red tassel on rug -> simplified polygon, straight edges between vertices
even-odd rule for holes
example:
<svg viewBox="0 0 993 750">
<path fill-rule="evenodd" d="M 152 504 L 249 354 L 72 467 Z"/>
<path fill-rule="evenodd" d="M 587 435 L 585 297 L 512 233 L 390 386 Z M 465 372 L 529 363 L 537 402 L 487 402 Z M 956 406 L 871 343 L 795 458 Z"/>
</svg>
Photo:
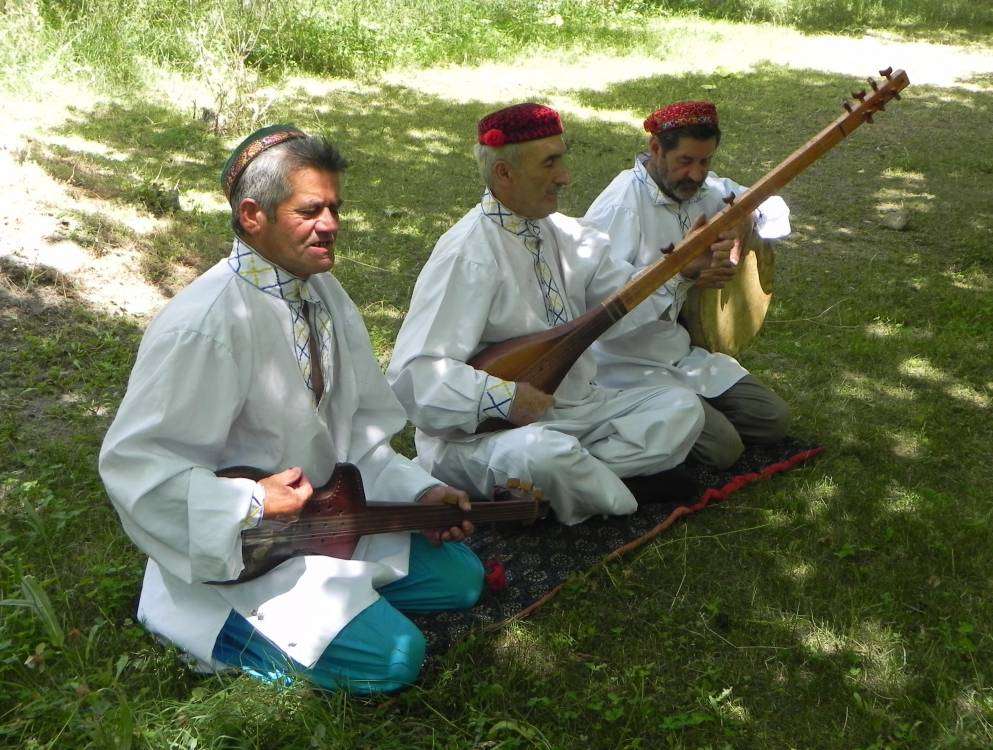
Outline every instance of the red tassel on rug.
<svg viewBox="0 0 993 750">
<path fill-rule="evenodd" d="M 712 502 L 721 502 L 727 500 L 730 495 L 757 481 L 768 479 L 777 474 L 787 471 L 819 454 L 824 451 L 824 447 L 819 447 L 800 452 L 783 461 L 777 462 L 764 467 L 760 472 L 752 472 L 735 476 L 722 487 L 708 489 L 697 503 L 687 507 L 693 512 L 701 510 Z"/>
<path fill-rule="evenodd" d="M 645 533 L 609 553 L 603 559 L 603 563 L 615 559 L 651 541 L 679 520 L 706 508 L 710 503 L 725 501 L 734 493 L 751 484 L 789 470 L 815 457 L 824 451 L 823 446 L 798 452 L 781 461 L 770 464 L 756 471 L 734 476 L 721 487 L 707 489 L 696 503 L 689 505 L 678 505 L 655 526 Z M 486 631 L 528 616 L 558 594 L 565 584 L 560 583 L 511 616 L 483 626 Z M 504 565 L 495 557 L 485 562 L 485 582 L 491 591 L 500 591 L 508 586 Z"/>
<path fill-rule="evenodd" d="M 484 568 L 485 572 L 484 576 L 484 580 L 488 589 L 495 593 L 507 588 L 506 574 L 504 565 L 498 559 L 490 559 L 485 563 Z"/>
</svg>

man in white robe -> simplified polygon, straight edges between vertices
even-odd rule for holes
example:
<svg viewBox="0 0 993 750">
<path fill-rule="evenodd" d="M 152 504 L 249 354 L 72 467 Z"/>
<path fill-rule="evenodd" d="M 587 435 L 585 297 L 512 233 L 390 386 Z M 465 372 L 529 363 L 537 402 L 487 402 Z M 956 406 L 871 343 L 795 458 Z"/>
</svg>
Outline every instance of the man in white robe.
<svg viewBox="0 0 993 750">
<path fill-rule="evenodd" d="M 662 315 L 636 334 L 600 340 L 592 347 L 599 366 L 599 381 L 617 388 L 654 384 L 686 388 L 699 395 L 707 418 L 701 434 L 688 457 L 722 469 L 735 463 L 746 443 L 773 443 L 785 434 L 790 412 L 785 402 L 754 378 L 733 357 L 691 345 L 689 334 L 677 318 L 691 286 L 720 288 L 735 275 L 735 266 L 730 260 L 732 248 L 753 232 L 766 241 L 789 235 L 789 211 L 782 199 L 774 196 L 765 201 L 749 220 L 663 285 L 653 297 Z M 677 245 L 691 228 L 722 210 L 729 195 L 739 196 L 748 189 L 708 170 L 721 138 L 716 108 L 709 102 L 677 102 L 655 111 L 644 123 L 649 134 L 648 151 L 636 157 L 634 167 L 619 174 L 594 201 L 583 218 L 609 234 L 611 257 L 644 268 L 656 262 L 669 244 Z"/>
<path fill-rule="evenodd" d="M 487 188 L 480 202 L 440 238 L 420 274 L 386 374 L 417 431 L 418 460 L 438 478 L 473 492 L 489 493 L 495 485 L 516 477 L 542 488 L 560 522 L 573 525 L 595 514 L 628 514 L 637 509 L 637 501 L 622 479 L 656 474 L 681 464 L 703 427 L 703 409 L 693 392 L 664 386 L 618 390 L 598 385 L 596 364 L 589 350 L 580 356 L 552 397 L 523 382 L 506 382 L 467 364 L 484 347 L 518 336 L 542 331 L 580 316 L 628 281 L 635 269 L 610 257 L 604 234 L 556 212 L 558 191 L 569 182 L 560 118 L 553 109 L 525 103 L 497 111 L 480 121 L 477 157 Z M 653 321 L 659 316 L 648 303 L 636 309 L 604 335 L 613 336 Z M 476 435 L 478 425 L 489 418 L 505 419 L 516 428 Z"/>
<path fill-rule="evenodd" d="M 390 437 L 405 424 L 405 416 L 380 371 L 358 310 L 331 273 L 341 204 L 339 176 L 346 164 L 331 144 L 288 126 L 271 126 L 248 137 L 230 157 L 222 176 L 236 234 L 231 253 L 171 300 L 145 331 L 125 397 L 100 451 L 100 472 L 127 534 L 149 557 L 137 616 L 152 632 L 186 652 L 203 672 L 234 666 L 264 678 L 287 680 L 299 673 L 323 687 L 368 692 L 396 690 L 413 681 L 420 670 L 425 645 L 422 633 L 399 611 L 431 611 L 472 606 L 481 591 L 482 565 L 463 544 L 430 545 L 421 533 L 364 535 L 351 559 L 312 555 L 294 557 L 255 579 L 235 585 L 211 585 L 237 578 L 243 567 L 241 532 L 265 521 L 294 521 L 316 486 L 326 483 L 337 461 L 356 464 L 369 500 L 469 505 L 465 494 L 446 486 L 390 448 Z M 269 475 L 260 480 L 218 477 L 215 472 L 233 466 L 254 466 Z M 434 535 L 457 542 L 473 529 L 467 522 Z"/>
</svg>

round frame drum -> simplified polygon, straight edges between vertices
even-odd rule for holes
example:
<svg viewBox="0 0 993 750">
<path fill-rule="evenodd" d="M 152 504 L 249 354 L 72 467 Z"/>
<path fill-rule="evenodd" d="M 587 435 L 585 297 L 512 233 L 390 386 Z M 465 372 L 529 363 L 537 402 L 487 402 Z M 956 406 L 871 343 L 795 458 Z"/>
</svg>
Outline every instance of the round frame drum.
<svg viewBox="0 0 993 750">
<path fill-rule="evenodd" d="M 682 309 L 680 319 L 689 332 L 693 344 L 711 351 L 735 356 L 749 345 L 762 326 L 772 297 L 774 272 L 774 251 L 771 243 L 754 237 L 749 240 L 748 251 L 739 262 L 739 269 L 734 279 L 722 289 L 706 289 L 692 288 Z"/>
</svg>

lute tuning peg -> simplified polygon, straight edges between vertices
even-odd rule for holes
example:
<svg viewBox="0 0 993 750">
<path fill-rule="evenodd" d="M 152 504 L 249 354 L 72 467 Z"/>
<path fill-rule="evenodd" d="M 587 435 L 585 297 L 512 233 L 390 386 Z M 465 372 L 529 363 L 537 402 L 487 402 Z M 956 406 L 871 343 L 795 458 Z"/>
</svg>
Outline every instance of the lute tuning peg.
<svg viewBox="0 0 993 750">
<path fill-rule="evenodd" d="M 728 206 L 732 206 L 734 202 L 736 197 L 733 191 L 730 194 L 722 199 Z"/>
<path fill-rule="evenodd" d="M 878 89 L 878 85 L 873 78 L 871 78 L 871 77 L 867 79 L 870 86 L 874 92 L 879 90 Z"/>
<path fill-rule="evenodd" d="M 866 92 L 863 88 L 862 90 L 852 93 L 852 97 L 860 101 L 864 101 L 866 96 Z"/>
<path fill-rule="evenodd" d="M 842 101 L 842 106 L 848 113 L 852 113 L 853 112 L 853 108 L 851 103 L 846 99 Z"/>
<path fill-rule="evenodd" d="M 893 70 L 891 66 L 886 68 L 878 71 L 880 75 L 888 79 L 890 79 Z"/>
</svg>

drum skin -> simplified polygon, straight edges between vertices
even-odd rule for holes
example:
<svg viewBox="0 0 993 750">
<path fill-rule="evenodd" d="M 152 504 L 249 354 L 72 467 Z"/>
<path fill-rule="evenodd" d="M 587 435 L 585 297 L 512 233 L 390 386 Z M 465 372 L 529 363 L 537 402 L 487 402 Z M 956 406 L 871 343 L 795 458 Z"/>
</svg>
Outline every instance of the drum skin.
<svg viewBox="0 0 993 750">
<path fill-rule="evenodd" d="M 681 311 L 680 320 L 687 329 L 693 344 L 711 351 L 736 356 L 748 346 L 761 328 L 772 297 L 774 272 L 774 250 L 771 242 L 750 237 L 749 250 L 739 264 L 739 270 L 734 279 L 722 289 L 691 289 Z"/>
</svg>

